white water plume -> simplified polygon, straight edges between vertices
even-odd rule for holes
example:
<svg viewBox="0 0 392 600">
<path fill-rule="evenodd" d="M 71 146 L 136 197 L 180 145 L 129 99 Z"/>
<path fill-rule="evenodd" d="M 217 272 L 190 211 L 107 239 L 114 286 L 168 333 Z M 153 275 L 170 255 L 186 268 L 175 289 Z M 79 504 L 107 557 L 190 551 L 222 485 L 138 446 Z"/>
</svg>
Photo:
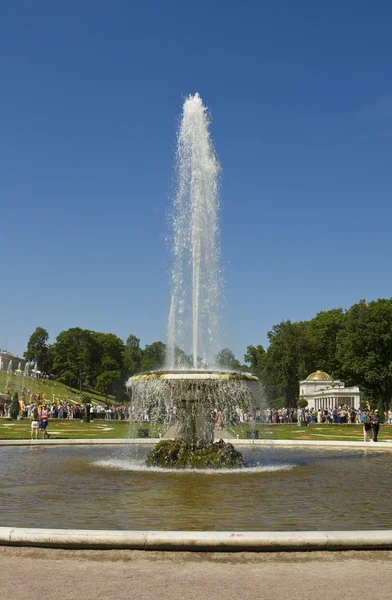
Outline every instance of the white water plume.
<svg viewBox="0 0 392 600">
<path fill-rule="evenodd" d="M 175 362 L 175 345 L 177 344 L 187 352 L 191 352 L 193 367 L 196 368 L 202 364 L 204 368 L 212 366 L 219 347 L 219 324 L 220 284 L 219 261 L 218 186 L 219 166 L 208 129 L 209 121 L 206 109 L 198 93 L 186 99 L 183 106 L 183 113 L 177 140 L 177 192 L 174 203 L 173 216 L 173 248 L 172 299 L 168 330 L 168 343 L 167 366 L 172 369 L 178 366 Z"/>
</svg>

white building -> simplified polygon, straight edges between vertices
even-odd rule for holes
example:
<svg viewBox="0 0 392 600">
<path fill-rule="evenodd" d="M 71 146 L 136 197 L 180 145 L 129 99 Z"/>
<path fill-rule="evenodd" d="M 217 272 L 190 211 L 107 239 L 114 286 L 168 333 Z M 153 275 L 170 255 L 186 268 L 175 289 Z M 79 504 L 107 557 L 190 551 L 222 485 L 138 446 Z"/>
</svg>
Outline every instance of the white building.
<svg viewBox="0 0 392 600">
<path fill-rule="evenodd" d="M 23 371 L 26 363 L 26 359 L 0 349 L 0 371 L 7 371 L 10 363 L 11 363 L 11 369 L 13 372 L 18 369 L 19 365 L 21 370 Z"/>
<path fill-rule="evenodd" d="M 308 408 L 318 410 L 338 407 L 344 405 L 357 409 L 360 407 L 360 391 L 358 386 L 348 387 L 340 380 L 333 380 L 332 377 L 323 371 L 318 370 L 312 373 L 304 380 L 300 382 L 300 397 L 305 398 L 308 402 Z"/>
</svg>

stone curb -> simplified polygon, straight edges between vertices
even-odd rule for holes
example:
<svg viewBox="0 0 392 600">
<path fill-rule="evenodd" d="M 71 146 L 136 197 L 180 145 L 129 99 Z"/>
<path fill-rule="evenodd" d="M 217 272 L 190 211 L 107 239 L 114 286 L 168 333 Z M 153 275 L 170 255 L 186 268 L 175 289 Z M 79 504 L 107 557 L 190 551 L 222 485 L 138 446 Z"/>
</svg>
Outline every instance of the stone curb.
<svg viewBox="0 0 392 600">
<path fill-rule="evenodd" d="M 314 440 L 271 440 L 259 439 L 255 440 L 247 439 L 227 439 L 223 441 L 229 442 L 235 446 L 317 446 L 332 447 L 365 448 L 373 449 L 383 448 L 392 449 L 392 442 L 379 442 L 375 443 L 358 441 Z M 24 440 L 0 440 L 0 446 L 39 446 L 46 445 L 50 446 L 71 445 L 151 445 L 159 442 L 162 438 L 136 438 L 118 439 L 114 438 L 96 439 L 58 439 L 35 440 L 26 439 Z"/>
<path fill-rule="evenodd" d="M 121 549 L 144 550 L 211 551 L 229 552 L 236 551 L 260 552 L 283 551 L 336 550 L 347 550 L 392 549 L 392 530 L 346 531 L 258 532 L 229 532 L 165 531 L 126 531 L 18 528 L 0 527 L 0 546 L 27 546 L 68 549 Z"/>
</svg>

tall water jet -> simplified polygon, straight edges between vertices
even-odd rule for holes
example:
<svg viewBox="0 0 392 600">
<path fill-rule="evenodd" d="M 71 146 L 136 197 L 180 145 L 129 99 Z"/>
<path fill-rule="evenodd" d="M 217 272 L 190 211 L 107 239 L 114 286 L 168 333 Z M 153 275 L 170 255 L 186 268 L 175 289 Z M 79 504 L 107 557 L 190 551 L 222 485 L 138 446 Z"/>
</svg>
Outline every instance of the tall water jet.
<svg viewBox="0 0 392 600">
<path fill-rule="evenodd" d="M 126 384 L 132 392 L 132 419 L 137 422 L 146 417 L 150 423 L 163 423 L 169 411 L 176 407 L 176 441 L 162 440 L 147 457 L 147 464 L 158 466 L 190 466 L 237 467 L 242 465 L 243 457 L 232 445 L 221 440 L 214 443 L 216 411 L 223 412 L 226 424 L 234 423 L 241 406 L 247 413 L 252 423 L 261 415 L 262 392 L 259 380 L 251 374 L 219 371 L 215 366 L 215 360 L 219 347 L 219 317 L 221 282 L 219 269 L 218 180 L 220 170 L 208 129 L 209 121 L 206 108 L 196 93 L 185 100 L 178 134 L 176 159 L 177 187 L 173 210 L 173 269 L 171 275 L 171 301 L 167 333 L 166 370 L 133 375 Z"/>
<path fill-rule="evenodd" d="M 167 362 L 170 369 L 178 367 L 176 363 L 175 343 L 192 354 L 192 365 L 196 369 L 201 361 L 204 368 L 213 366 L 219 345 L 219 327 L 220 277 L 219 269 L 218 180 L 220 169 L 209 132 L 209 117 L 198 93 L 185 99 L 178 135 L 176 159 L 177 189 L 173 210 L 173 259 L 172 282 L 172 309 L 170 315 Z"/>
<path fill-rule="evenodd" d="M 175 299 L 172 295 L 169 314 L 167 336 L 167 343 L 166 358 L 166 362 L 169 368 L 173 368 L 173 365 L 175 365 L 176 343 L 175 318 Z"/>
</svg>

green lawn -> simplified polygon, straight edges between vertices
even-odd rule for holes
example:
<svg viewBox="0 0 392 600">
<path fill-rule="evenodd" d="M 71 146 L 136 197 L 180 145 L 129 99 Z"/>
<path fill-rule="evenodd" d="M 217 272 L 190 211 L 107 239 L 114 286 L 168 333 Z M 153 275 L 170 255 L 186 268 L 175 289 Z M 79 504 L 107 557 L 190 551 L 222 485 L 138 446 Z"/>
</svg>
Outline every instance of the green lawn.
<svg viewBox="0 0 392 600">
<path fill-rule="evenodd" d="M 314 423 L 310 426 L 300 427 L 296 424 L 272 425 L 257 425 L 253 428 L 258 431 L 259 439 L 282 440 L 326 440 L 349 441 L 363 441 L 363 427 L 360 425 L 344 425 L 318 424 Z M 231 426 L 227 428 L 234 436 L 243 439 L 247 438 L 251 428 L 246 424 Z M 387 441 L 392 440 L 392 426 L 386 425 L 381 425 L 378 437 L 379 441 Z"/>
<path fill-rule="evenodd" d="M 49 421 L 47 430 L 52 439 L 119 439 L 131 437 L 138 437 L 138 429 L 147 429 L 149 434 L 148 437 L 157 438 L 167 430 L 167 425 L 131 424 L 126 421 L 97 421 L 85 423 L 75 419 L 67 421 L 54 419 Z M 0 419 L 0 440 L 8 440 L 29 439 L 31 436 L 31 422 L 27 420 L 12 421 L 8 419 Z"/>
<path fill-rule="evenodd" d="M 8 374 L 5 372 L 0 372 L 0 393 L 6 393 L 10 391 L 12 396 L 17 390 L 21 401 L 22 395 L 20 388 L 23 386 L 30 390 L 31 393 L 37 393 L 45 396 L 46 402 L 51 402 L 54 396 L 56 400 L 64 401 L 68 397 L 72 401 L 76 403 L 80 403 L 79 394 L 79 390 L 72 388 L 58 381 L 44 380 L 37 380 L 31 377 L 25 377 L 22 375 Z M 85 386 L 81 392 L 92 396 L 92 405 L 101 404 L 106 404 L 105 397 L 101 395 L 95 390 Z M 114 397 L 108 396 L 108 404 L 114 403 Z M 7 389 L 7 382 L 9 379 L 11 386 L 10 390 Z"/>
<path fill-rule="evenodd" d="M 53 419 L 49 420 L 48 431 L 51 435 L 51 439 L 119 439 L 131 437 L 139 437 L 138 429 L 147 429 L 150 438 L 158 438 L 160 434 L 164 434 L 168 426 L 164 424 L 149 425 L 145 423 L 141 424 L 136 424 L 125 421 L 97 421 L 85 423 L 75 419 L 70 421 Z M 309 427 L 300 427 L 294 425 L 262 425 L 255 428 L 259 433 L 259 439 L 278 440 L 314 440 L 363 441 L 362 425 L 320 425 L 314 424 Z M 12 421 L 8 419 L 0 419 L 0 440 L 29 439 L 31 434 L 31 422 L 27 420 Z M 240 426 L 231 426 L 227 428 L 235 437 L 239 436 L 240 439 L 247 439 L 247 434 L 250 430 L 249 425 L 245 424 Z M 392 426 L 381 425 L 379 436 L 379 441 L 392 441 Z"/>
</svg>

